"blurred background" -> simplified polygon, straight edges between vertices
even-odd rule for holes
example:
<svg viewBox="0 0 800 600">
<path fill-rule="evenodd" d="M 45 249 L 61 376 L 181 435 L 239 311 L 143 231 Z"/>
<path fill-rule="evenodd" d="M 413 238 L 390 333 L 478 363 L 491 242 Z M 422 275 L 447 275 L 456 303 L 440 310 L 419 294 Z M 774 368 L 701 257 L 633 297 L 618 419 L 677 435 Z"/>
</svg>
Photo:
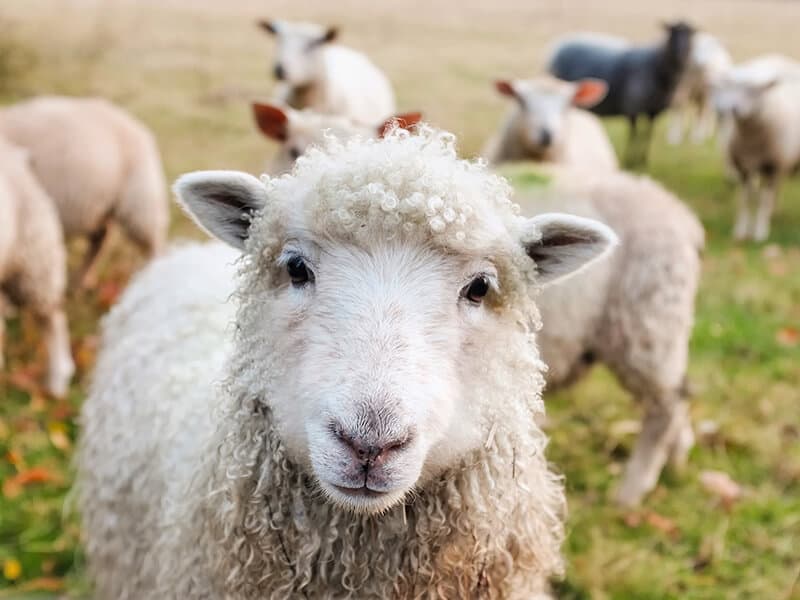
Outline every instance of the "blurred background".
<svg viewBox="0 0 800 600">
<path fill-rule="evenodd" d="M 0 7 L 0 102 L 4 105 L 40 94 L 103 96 L 126 108 L 156 133 L 168 181 L 186 171 L 219 167 L 261 173 L 276 149 L 254 126 L 249 102 L 271 98 L 274 41 L 255 25 L 260 18 L 296 19 L 340 26 L 339 41 L 367 54 L 388 76 L 396 90 L 399 111 L 420 110 L 428 121 L 456 133 L 463 155 L 474 156 L 497 128 L 508 106 L 491 85 L 496 78 L 532 77 L 542 71 L 546 49 L 557 36 L 574 31 L 601 31 L 644 43 L 661 39 L 660 21 L 681 18 L 721 39 L 736 61 L 775 51 L 800 59 L 800 4 L 793 0 L 559 0 L 465 0 L 386 3 L 358 1 L 182 0 L 2 0 Z M 701 218 L 708 236 L 691 353 L 692 415 L 699 438 L 685 473 L 667 473 L 642 509 L 625 513 L 614 506 L 608 495 L 629 453 L 637 422 L 629 399 L 605 369 L 598 369 L 577 387 L 547 397 L 551 460 L 566 477 L 570 508 L 566 580 L 557 587 L 563 598 L 800 598 L 800 306 L 800 181 L 784 185 L 767 244 L 731 242 L 735 186 L 725 176 L 722 155 L 715 141 L 668 146 L 664 116 L 658 121 L 646 172 L 682 198 Z M 68 297 L 72 350 L 79 371 L 65 400 L 49 399 L 38 383 L 45 365 L 35 324 L 22 312 L 9 320 L 5 370 L 0 376 L 0 598 L 85 597 L 77 521 L 69 502 L 77 412 L 84 396 L 97 345 L 98 322 L 143 260 L 114 230 L 95 290 L 71 289 Z M 702 483 L 708 471 L 723 472 L 737 488 L 733 495 Z M 605 119 L 605 125 L 619 153 L 625 145 L 626 125 L 621 119 Z M 201 236 L 174 207 L 171 237 Z M 71 244 L 73 269 L 84 245 Z"/>
</svg>

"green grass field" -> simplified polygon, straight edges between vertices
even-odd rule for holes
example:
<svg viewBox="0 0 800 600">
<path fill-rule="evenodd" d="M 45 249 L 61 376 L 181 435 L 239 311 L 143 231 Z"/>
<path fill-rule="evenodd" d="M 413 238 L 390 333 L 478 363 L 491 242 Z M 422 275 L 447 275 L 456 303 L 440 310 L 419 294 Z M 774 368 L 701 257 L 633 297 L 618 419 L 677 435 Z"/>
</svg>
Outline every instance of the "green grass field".
<svg viewBox="0 0 800 600">
<path fill-rule="evenodd" d="M 700 434 L 687 469 L 680 473 L 668 472 L 641 510 L 623 514 L 609 499 L 634 438 L 630 425 L 639 412 L 606 370 L 598 369 L 574 388 L 548 397 L 550 459 L 565 474 L 569 496 L 568 573 L 558 587 L 562 598 L 800 599 L 800 180 L 785 185 L 768 245 L 738 245 L 731 243 L 734 186 L 726 181 L 716 144 L 667 146 L 662 121 L 657 130 L 647 172 L 683 198 L 700 215 L 708 235 L 689 372 L 695 393 L 691 414 Z M 720 33 L 738 58 L 776 49 L 800 57 L 796 4 L 780 1 L 674 1 L 666 14 L 655 1 L 613 0 L 595 5 L 571 0 L 554 5 L 513 0 L 488 9 L 478 1 L 373 6 L 354 0 L 335 5 L 313 0 L 300 7 L 288 2 L 156 0 L 104 2 L 83 0 L 6 0 L 0 6 L 0 25 L 9 34 L 0 40 L 0 98 L 5 103 L 37 93 L 98 94 L 119 102 L 151 126 L 159 138 L 168 177 L 201 168 L 237 168 L 258 173 L 274 148 L 255 133 L 246 103 L 254 97 L 268 97 L 267 58 L 272 46 L 251 24 L 256 16 L 288 15 L 342 24 L 345 41 L 369 52 L 397 84 L 400 109 L 422 108 L 433 122 L 458 132 L 464 153 L 474 154 L 496 126 L 505 106 L 488 85 L 492 77 L 536 72 L 544 45 L 558 33 L 580 28 L 603 29 L 645 40 L 656 36 L 656 18 L 682 14 Z M 45 398 L 36 384 L 44 365 L 34 326 L 23 313 L 9 321 L 8 366 L 0 382 L 0 599 L 86 595 L 77 519 L 70 508 L 71 459 L 77 433 L 75 422 L 96 351 L 98 321 L 141 261 L 119 236 L 114 237 L 98 291 L 72 293 L 69 307 L 78 375 L 66 402 Z M 744 489 L 741 499 L 726 505 L 702 486 L 699 475 L 706 470 L 724 471 Z M 623 149 L 624 123 L 611 120 L 606 124 L 618 150 Z M 197 235 L 176 210 L 174 236 Z M 517 186 L 535 185 L 535 177 L 517 176 Z"/>
</svg>

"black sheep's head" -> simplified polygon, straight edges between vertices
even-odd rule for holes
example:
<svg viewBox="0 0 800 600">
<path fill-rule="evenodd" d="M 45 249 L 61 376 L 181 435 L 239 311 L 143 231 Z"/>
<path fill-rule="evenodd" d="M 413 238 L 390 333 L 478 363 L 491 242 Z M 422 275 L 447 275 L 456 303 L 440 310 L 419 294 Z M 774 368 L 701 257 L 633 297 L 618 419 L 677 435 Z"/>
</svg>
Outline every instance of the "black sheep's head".
<svg viewBox="0 0 800 600">
<path fill-rule="evenodd" d="M 693 26 L 684 21 L 677 21 L 664 23 L 663 26 L 667 33 L 667 40 L 666 45 L 669 55 L 674 63 L 681 66 L 685 65 L 688 61 L 691 50 L 692 38 L 696 30 Z"/>
</svg>

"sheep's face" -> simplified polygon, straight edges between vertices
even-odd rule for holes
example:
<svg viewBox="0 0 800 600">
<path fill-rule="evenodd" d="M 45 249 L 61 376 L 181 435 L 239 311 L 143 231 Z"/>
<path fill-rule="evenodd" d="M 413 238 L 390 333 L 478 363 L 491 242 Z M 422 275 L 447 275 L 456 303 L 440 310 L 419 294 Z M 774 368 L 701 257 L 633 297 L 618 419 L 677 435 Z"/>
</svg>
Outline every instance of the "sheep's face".
<svg viewBox="0 0 800 600">
<path fill-rule="evenodd" d="M 692 49 L 692 41 L 695 33 L 695 29 L 687 23 L 679 21 L 674 23 L 665 23 L 663 26 L 667 34 L 666 48 L 670 59 L 675 66 L 681 68 L 686 65 L 689 61 Z"/>
<path fill-rule="evenodd" d="M 266 399 L 289 457 L 313 475 L 327 500 L 358 512 L 377 513 L 387 510 L 446 469 L 457 466 L 485 443 L 496 412 L 521 395 L 538 400 L 542 368 L 529 326 L 539 319 L 530 295 L 537 283 L 545 285 L 605 253 L 615 237 L 606 227 L 591 221 L 564 215 L 544 215 L 529 220 L 513 215 L 504 182 L 434 144 L 432 150 L 423 141 L 392 136 L 389 140 L 349 144 L 329 154 L 316 150 L 300 161 L 293 175 L 263 182 L 241 173 L 201 172 L 182 178 L 175 187 L 186 208 L 206 229 L 247 253 L 237 326 L 243 333 L 237 352 L 248 393 Z M 249 214 L 259 215 L 249 227 Z"/>
<path fill-rule="evenodd" d="M 518 132 L 520 140 L 528 152 L 535 156 L 545 155 L 553 148 L 560 146 L 566 136 L 567 112 L 574 106 L 588 108 L 602 101 L 607 91 L 607 85 L 600 80 L 588 79 L 574 83 L 570 83 L 549 77 L 544 77 L 532 80 L 498 81 L 494 84 L 498 92 L 511 97 L 518 103 Z"/>
<path fill-rule="evenodd" d="M 297 23 L 282 21 L 261 21 L 258 25 L 263 29 L 276 37 L 277 45 L 273 72 L 275 79 L 285 82 L 293 87 L 302 87 L 312 84 L 318 76 L 320 53 L 324 47 L 336 38 L 337 32 L 336 28 L 325 28 L 311 23 Z"/>
<path fill-rule="evenodd" d="M 759 113 L 764 94 L 778 83 L 777 77 L 764 75 L 761 79 L 745 80 L 739 81 L 732 77 L 724 79 L 713 88 L 713 101 L 718 113 L 722 115 L 730 115 L 741 121 L 747 120 Z"/>
</svg>

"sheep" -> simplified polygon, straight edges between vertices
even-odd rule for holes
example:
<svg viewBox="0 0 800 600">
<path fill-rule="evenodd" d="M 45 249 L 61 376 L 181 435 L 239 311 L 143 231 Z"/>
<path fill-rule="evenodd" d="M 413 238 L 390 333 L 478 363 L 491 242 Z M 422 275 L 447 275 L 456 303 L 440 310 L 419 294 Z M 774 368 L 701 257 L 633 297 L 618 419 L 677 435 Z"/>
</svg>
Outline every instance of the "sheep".
<svg viewBox="0 0 800 600">
<path fill-rule="evenodd" d="M 664 25 L 668 36 L 664 41 L 656 45 L 644 47 L 627 46 L 616 38 L 599 38 L 595 36 L 578 35 L 567 37 L 556 44 L 547 62 L 547 70 L 552 76 L 569 81 L 574 81 L 586 78 L 597 78 L 605 81 L 609 87 L 607 95 L 601 102 L 589 109 L 596 114 L 603 116 L 625 116 L 629 122 L 629 139 L 624 162 L 628 165 L 646 164 L 654 119 L 669 106 L 674 92 L 688 63 L 694 29 L 683 21 Z M 642 136 L 637 131 L 637 120 L 641 114 L 648 120 Z"/>
<path fill-rule="evenodd" d="M 280 149 L 268 168 L 268 173 L 277 174 L 289 172 L 297 158 L 306 152 L 309 147 L 323 143 L 327 134 L 344 139 L 351 136 L 360 135 L 364 137 L 382 136 L 394 125 L 411 130 L 421 119 L 421 114 L 417 112 L 400 114 L 385 120 L 381 124 L 364 125 L 356 123 L 344 117 L 320 114 L 308 109 L 300 111 L 287 107 L 254 102 L 252 106 L 254 118 L 259 129 L 266 137 L 280 143 Z"/>
<path fill-rule="evenodd" d="M 488 144 L 482 154 L 491 164 L 528 159 L 602 169 L 618 169 L 616 155 L 600 120 L 592 114 L 573 106 L 589 107 L 602 100 L 608 90 L 604 81 L 590 79 L 569 83 L 549 77 L 541 77 L 533 80 L 499 81 L 495 83 L 498 93 L 515 99 L 516 105 L 499 132 Z"/>
<path fill-rule="evenodd" d="M 727 160 L 737 174 L 740 184 L 737 216 L 733 231 L 734 240 L 765 241 L 769 236 L 771 218 L 780 185 L 785 177 L 800 168 L 800 64 L 783 57 L 771 55 L 756 59 L 733 68 L 718 85 L 715 94 L 715 102 L 719 110 L 730 117 L 731 129 L 726 144 Z M 757 205 L 754 216 L 751 205 Z"/>
<path fill-rule="evenodd" d="M 169 218 L 165 180 L 156 143 L 151 133 L 140 123 L 121 109 L 102 99 L 43 96 L 0 109 L 0 133 L 13 143 L 26 149 L 31 157 L 34 173 L 57 207 L 65 238 L 88 237 L 89 247 L 77 277 L 84 287 L 92 287 L 96 281 L 96 265 L 110 224 L 115 221 L 148 256 L 155 256 L 165 244 Z"/>
<path fill-rule="evenodd" d="M 293 173 L 261 180 L 236 172 L 200 172 L 181 177 L 175 187 L 178 198 L 197 224 L 241 253 L 235 278 L 231 253 L 214 247 L 188 247 L 159 259 L 136 278 L 106 321 L 93 385 L 83 411 L 78 485 L 90 568 L 100 598 L 392 598 L 548 598 L 546 577 L 560 573 L 564 495 L 560 479 L 548 469 L 541 428 L 543 369 L 536 346 L 536 290 L 602 259 L 616 242 L 614 232 L 596 221 L 553 213 L 528 219 L 517 216 L 507 183 L 478 163 L 456 159 L 453 136 L 423 126 L 415 136 L 398 130 L 379 140 L 334 140 L 298 159 Z"/>
<path fill-rule="evenodd" d="M 20 306 L 31 310 L 41 324 L 48 351 L 47 390 L 56 397 L 64 397 L 75 369 L 71 355 L 68 324 L 64 309 L 64 298 L 66 283 L 66 253 L 57 213 L 51 201 L 30 170 L 28 152 L 12 145 L 0 138 L 0 369 L 3 369 L 4 321 L 4 302 L 6 297 Z"/>
<path fill-rule="evenodd" d="M 337 29 L 314 24 L 272 20 L 260 20 L 259 27 L 277 38 L 277 52 L 273 73 L 279 83 L 275 99 L 276 103 L 286 105 L 296 109 L 309 108 L 324 114 L 343 116 L 357 123 L 369 125 L 383 121 L 395 112 L 395 98 L 391 85 L 385 74 L 363 54 L 350 48 L 334 43 L 338 34 Z"/>
<path fill-rule="evenodd" d="M 712 134 L 715 123 L 715 114 L 713 102 L 713 90 L 725 74 L 733 65 L 730 54 L 716 37 L 706 32 L 696 32 L 692 39 L 688 64 L 673 96 L 671 107 L 671 121 L 668 133 L 668 142 L 674 145 L 681 144 L 685 135 L 685 128 L 689 126 L 694 112 L 696 119 L 694 125 L 692 138 L 695 143 L 702 142 Z"/>
<path fill-rule="evenodd" d="M 517 198 L 525 215 L 532 216 L 552 209 L 596 219 L 610 226 L 621 240 L 611 259 L 574 277 L 546 288 L 538 301 L 544 326 L 537 336 L 542 357 L 547 366 L 547 390 L 574 383 L 596 361 L 608 366 L 626 390 L 641 404 L 644 412 L 639 436 L 615 498 L 623 506 L 636 506 L 655 486 L 667 459 L 678 467 L 684 464 L 694 439 L 688 409 L 688 388 L 686 377 L 689 344 L 693 323 L 695 298 L 701 271 L 700 252 L 704 243 L 704 230 L 695 215 L 677 198 L 649 178 L 620 172 L 580 170 L 550 167 L 551 184 Z"/>
</svg>

